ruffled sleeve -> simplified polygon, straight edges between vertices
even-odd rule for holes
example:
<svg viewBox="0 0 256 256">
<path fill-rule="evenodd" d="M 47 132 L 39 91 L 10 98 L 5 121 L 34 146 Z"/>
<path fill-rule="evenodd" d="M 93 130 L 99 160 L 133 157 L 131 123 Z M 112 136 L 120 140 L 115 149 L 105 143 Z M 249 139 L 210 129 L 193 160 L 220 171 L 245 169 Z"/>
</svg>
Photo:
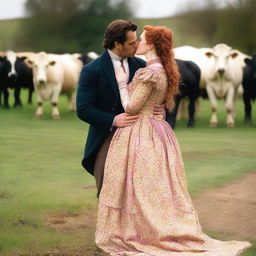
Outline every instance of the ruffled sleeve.
<svg viewBox="0 0 256 256">
<path fill-rule="evenodd" d="M 154 87 L 156 87 L 158 79 L 158 75 L 155 71 L 148 67 L 140 69 L 135 73 L 134 80 L 133 82 L 135 87 L 133 91 L 132 91 L 127 105 L 125 109 L 126 112 L 130 114 L 136 114 L 140 111 L 151 92 Z"/>
</svg>

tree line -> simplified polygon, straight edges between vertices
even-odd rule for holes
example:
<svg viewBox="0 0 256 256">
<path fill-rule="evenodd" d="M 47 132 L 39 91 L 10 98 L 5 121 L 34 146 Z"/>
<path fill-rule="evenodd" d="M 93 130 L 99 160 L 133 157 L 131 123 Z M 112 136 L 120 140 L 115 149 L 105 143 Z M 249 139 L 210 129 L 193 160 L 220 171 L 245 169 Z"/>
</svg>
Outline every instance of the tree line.
<svg viewBox="0 0 256 256">
<path fill-rule="evenodd" d="M 256 0 L 233 0 L 224 8 L 219 9 L 214 1 L 209 1 L 207 6 L 202 9 L 198 9 L 195 7 L 185 11 L 177 16 L 184 20 L 180 28 L 184 33 L 188 33 L 192 36 L 200 35 L 203 39 L 201 40 L 211 46 L 212 46 L 218 43 L 223 42 L 248 54 L 256 53 Z"/>
<path fill-rule="evenodd" d="M 113 19 L 129 19 L 134 20 L 131 3 L 134 3 L 122 0 L 27 0 L 25 5 L 29 18 L 23 19 L 16 37 L 15 41 L 18 48 L 31 51 L 43 51 L 60 53 L 67 52 L 84 52 L 93 50 L 101 54 L 103 35 L 106 27 Z M 214 0 L 209 0 L 208 4 L 202 8 L 196 8 L 196 0 L 191 8 L 187 8 L 174 17 L 170 17 L 170 24 L 172 19 L 182 20 L 176 29 L 181 34 L 186 35 L 187 40 L 182 44 L 190 44 L 189 38 L 193 39 L 198 36 L 198 45 L 192 45 L 199 47 L 211 47 L 218 43 L 223 42 L 248 54 L 256 53 L 256 0 L 236 0 L 222 8 L 218 8 Z"/>
<path fill-rule="evenodd" d="M 92 50 L 98 52 L 102 52 L 102 43 L 103 35 L 107 25 L 114 19 L 128 19 L 132 16 L 131 9 L 126 0 L 53 0 L 27 0 L 25 6 L 29 16 L 20 23 L 20 34 L 17 35 L 19 47 L 28 50 L 39 51 L 43 50 L 49 52 L 61 53 L 66 52 L 82 52 Z"/>
</svg>

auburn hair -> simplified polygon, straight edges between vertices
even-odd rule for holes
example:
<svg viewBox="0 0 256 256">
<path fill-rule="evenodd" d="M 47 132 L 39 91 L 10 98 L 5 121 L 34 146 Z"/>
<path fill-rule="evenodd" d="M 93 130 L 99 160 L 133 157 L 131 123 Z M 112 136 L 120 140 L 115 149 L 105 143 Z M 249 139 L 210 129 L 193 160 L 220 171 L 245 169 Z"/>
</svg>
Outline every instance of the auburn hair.
<svg viewBox="0 0 256 256">
<path fill-rule="evenodd" d="M 145 36 L 147 43 L 154 45 L 157 54 L 161 60 L 161 61 L 166 73 L 168 82 L 168 89 L 165 100 L 165 106 L 168 111 L 172 110 L 175 104 L 174 102 L 174 98 L 179 92 L 179 87 L 180 75 L 177 64 L 174 58 L 173 45 L 173 34 L 171 30 L 166 27 L 162 26 L 155 26 L 148 25 L 144 26 Z"/>
</svg>

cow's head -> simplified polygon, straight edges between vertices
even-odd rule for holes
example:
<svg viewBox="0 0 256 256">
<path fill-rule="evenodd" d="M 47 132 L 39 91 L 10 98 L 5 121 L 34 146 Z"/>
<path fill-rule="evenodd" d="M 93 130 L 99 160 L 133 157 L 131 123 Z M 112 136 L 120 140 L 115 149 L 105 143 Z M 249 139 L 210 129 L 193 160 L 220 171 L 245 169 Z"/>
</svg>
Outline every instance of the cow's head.
<svg viewBox="0 0 256 256">
<path fill-rule="evenodd" d="M 6 55 L 6 57 L 8 68 L 8 77 L 14 80 L 15 79 L 17 78 L 16 65 L 17 58 L 15 52 L 11 51 L 8 51 Z"/>
<path fill-rule="evenodd" d="M 238 54 L 239 54 L 238 51 L 234 50 L 232 50 L 232 48 L 225 44 L 217 44 L 217 45 L 213 47 L 211 51 L 208 51 L 205 53 L 206 57 L 215 59 L 214 60 L 214 71 L 220 75 L 221 76 L 223 76 L 227 70 L 227 67 L 230 61 L 233 59 L 237 58 Z"/>
<path fill-rule="evenodd" d="M 47 84 L 47 72 L 50 67 L 55 65 L 56 63 L 56 61 L 51 59 L 48 54 L 44 52 L 41 52 L 36 55 L 32 57 L 26 59 L 25 62 L 31 69 L 32 67 L 33 75 L 33 79 L 35 84 L 39 86 L 42 86 Z"/>
</svg>

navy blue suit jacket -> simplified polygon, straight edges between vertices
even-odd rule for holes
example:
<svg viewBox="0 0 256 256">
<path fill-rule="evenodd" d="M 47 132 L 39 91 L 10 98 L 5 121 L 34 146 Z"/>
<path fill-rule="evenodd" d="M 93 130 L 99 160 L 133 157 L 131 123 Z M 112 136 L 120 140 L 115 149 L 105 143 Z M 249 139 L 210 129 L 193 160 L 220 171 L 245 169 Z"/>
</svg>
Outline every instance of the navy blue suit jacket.
<svg viewBox="0 0 256 256">
<path fill-rule="evenodd" d="M 81 72 L 79 82 L 77 94 L 77 114 L 80 119 L 90 124 L 90 125 L 84 152 L 84 157 L 82 161 L 82 165 L 87 171 L 93 175 L 94 166 L 97 154 L 101 146 L 109 133 L 115 116 L 124 112 L 121 102 L 117 83 L 111 58 L 106 50 L 101 57 L 90 63 L 84 66 Z M 145 61 L 139 58 L 134 57 L 128 59 L 130 73 L 129 82 L 131 81 L 136 71 L 140 68 L 145 67 Z"/>
</svg>

